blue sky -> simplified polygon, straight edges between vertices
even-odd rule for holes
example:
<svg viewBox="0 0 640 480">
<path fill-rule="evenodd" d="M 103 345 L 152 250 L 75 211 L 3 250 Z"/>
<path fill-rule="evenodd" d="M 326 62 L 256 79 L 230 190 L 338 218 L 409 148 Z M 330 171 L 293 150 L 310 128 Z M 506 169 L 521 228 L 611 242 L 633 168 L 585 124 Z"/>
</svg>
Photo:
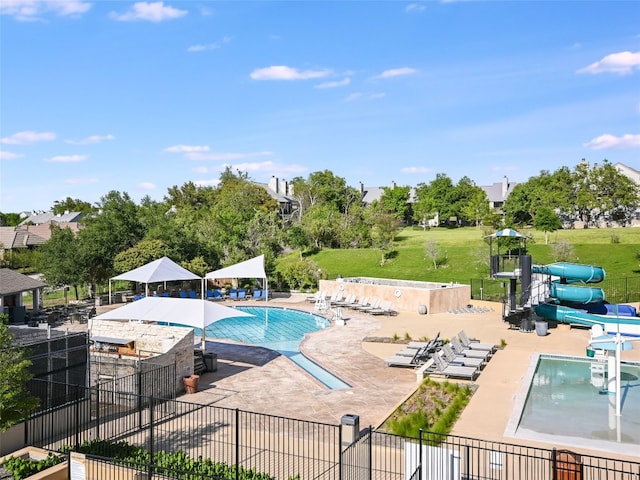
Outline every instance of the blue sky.
<svg viewBox="0 0 640 480">
<path fill-rule="evenodd" d="M 583 158 L 594 164 L 606 159 L 640 169 L 640 3 L 616 1 L 459 2 L 347 1 L 168 1 L 161 2 L 0 0 L 0 211 L 45 210 L 66 196 L 94 203 L 111 190 L 126 192 L 137 202 L 145 195 L 160 201 L 169 187 L 190 182 L 214 186 L 226 165 L 247 172 L 252 179 L 265 183 L 272 175 L 286 180 L 328 168 L 353 186 L 418 185 L 444 172 L 455 181 L 466 174 L 480 186 L 500 181 L 506 174 L 514 183 L 564 165 L 572 168 Z"/>
</svg>

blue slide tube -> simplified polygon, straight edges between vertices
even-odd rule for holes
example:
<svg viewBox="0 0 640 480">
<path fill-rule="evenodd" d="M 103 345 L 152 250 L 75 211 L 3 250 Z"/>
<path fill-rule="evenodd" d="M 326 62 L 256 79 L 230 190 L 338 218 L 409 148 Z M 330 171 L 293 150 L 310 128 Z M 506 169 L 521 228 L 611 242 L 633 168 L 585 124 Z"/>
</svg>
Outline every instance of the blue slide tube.
<svg viewBox="0 0 640 480">
<path fill-rule="evenodd" d="M 532 273 L 539 273 L 553 275 L 566 279 L 570 283 L 577 281 L 588 283 L 599 283 L 605 279 L 605 272 L 602 267 L 587 265 L 560 262 L 542 266 L 535 264 L 532 268 Z"/>
</svg>

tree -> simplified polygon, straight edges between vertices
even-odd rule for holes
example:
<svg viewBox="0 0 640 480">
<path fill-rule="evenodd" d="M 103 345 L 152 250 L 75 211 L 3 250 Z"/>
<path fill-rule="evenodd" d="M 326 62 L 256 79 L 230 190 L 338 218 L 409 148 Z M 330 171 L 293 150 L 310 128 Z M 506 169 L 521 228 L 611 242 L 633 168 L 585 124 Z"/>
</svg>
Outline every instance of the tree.
<svg viewBox="0 0 640 480">
<path fill-rule="evenodd" d="M 409 220 L 409 204 L 410 186 L 402 186 L 402 187 L 394 185 L 393 188 L 383 188 L 383 192 L 381 196 L 380 201 L 385 210 L 396 215 L 399 220 L 404 221 Z"/>
<path fill-rule="evenodd" d="M 562 228 L 562 223 L 557 214 L 547 207 L 541 207 L 535 215 L 533 224 L 535 229 L 544 232 L 545 236 L 545 245 L 548 244 L 548 233 Z"/>
<path fill-rule="evenodd" d="M 551 245 L 551 253 L 552 257 L 555 262 L 570 262 L 575 261 L 576 257 L 574 248 L 572 244 L 566 240 L 560 240 L 560 241 Z"/>
<path fill-rule="evenodd" d="M 26 388 L 28 381 L 33 377 L 29 370 L 31 362 L 26 356 L 22 348 L 12 345 L 12 339 L 7 326 L 8 314 L 0 314 L 0 432 L 6 430 L 24 418 L 32 410 L 37 407 L 39 403 L 38 399 L 30 395 Z"/>
<path fill-rule="evenodd" d="M 354 188 L 347 186 L 345 178 L 335 176 L 330 170 L 325 170 L 311 173 L 306 181 L 301 177 L 296 177 L 292 181 L 294 196 L 298 200 L 300 207 L 299 214 L 302 219 L 307 210 L 316 205 L 323 204 L 328 204 L 339 212 L 346 213 L 353 204 L 361 200 L 362 194 Z"/>
<path fill-rule="evenodd" d="M 416 198 L 412 206 L 414 220 L 425 229 L 426 229 L 429 220 L 434 218 L 437 213 L 437 208 L 434 199 L 429 194 L 429 186 L 421 182 L 416 188 Z"/>
<path fill-rule="evenodd" d="M 386 262 L 388 253 L 392 248 L 397 233 L 400 226 L 400 222 L 395 214 L 387 212 L 381 207 L 376 207 L 374 204 L 370 209 L 369 221 L 371 225 L 370 233 L 373 248 L 380 250 L 381 256 L 380 265 L 383 266 Z"/>
<path fill-rule="evenodd" d="M 435 240 L 431 238 L 426 242 L 425 247 L 425 253 L 426 257 L 432 261 L 435 270 L 438 268 L 438 260 L 440 257 L 440 246 Z"/>
<path fill-rule="evenodd" d="M 17 226 L 23 219 L 19 213 L 4 213 L 0 212 L 0 226 Z"/>
<path fill-rule="evenodd" d="M 487 195 L 479 186 L 471 195 L 463 206 L 462 209 L 462 216 L 469 221 L 474 223 L 476 227 L 479 227 L 482 222 L 490 214 L 489 201 Z"/>
<path fill-rule="evenodd" d="M 78 236 L 79 241 L 78 256 L 88 282 L 95 283 L 101 283 L 109 279 L 115 272 L 113 265 L 114 259 L 117 254 L 134 246 L 144 237 L 144 229 L 138 218 L 137 207 L 128 194 L 112 191 L 100 199 L 99 213 L 83 218 L 85 227 L 79 231 Z"/>
<path fill-rule="evenodd" d="M 66 212 L 79 212 L 85 215 L 90 213 L 95 210 L 92 206 L 90 202 L 83 201 L 79 199 L 73 199 L 69 197 L 62 201 L 56 200 L 52 208 L 53 214 L 63 214 Z"/>
<path fill-rule="evenodd" d="M 61 286 L 70 285 L 74 287 L 75 297 L 78 301 L 78 287 L 86 278 L 82 265 L 77 259 L 79 242 L 75 233 L 69 228 L 61 228 L 56 225 L 51 225 L 51 238 L 45 244 L 40 247 L 40 259 L 39 264 L 40 270 L 44 277 L 46 283 L 52 286 Z"/>
<path fill-rule="evenodd" d="M 139 242 L 131 248 L 117 254 L 114 259 L 113 266 L 115 272 L 120 273 L 127 272 L 145 265 L 150 262 L 161 258 L 165 256 L 170 256 L 168 246 L 163 242 L 159 240 L 145 240 Z"/>
</svg>

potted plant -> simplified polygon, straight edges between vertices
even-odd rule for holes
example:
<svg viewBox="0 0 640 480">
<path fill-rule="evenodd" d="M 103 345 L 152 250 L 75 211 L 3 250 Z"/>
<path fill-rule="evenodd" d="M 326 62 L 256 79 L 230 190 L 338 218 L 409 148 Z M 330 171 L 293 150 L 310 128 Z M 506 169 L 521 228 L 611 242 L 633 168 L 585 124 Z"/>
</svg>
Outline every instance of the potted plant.
<svg viewBox="0 0 640 480">
<path fill-rule="evenodd" d="M 200 375 L 191 374 L 193 375 L 184 376 L 183 379 L 184 386 L 187 393 L 190 394 L 196 393 L 198 389 L 199 379 Z"/>
</svg>

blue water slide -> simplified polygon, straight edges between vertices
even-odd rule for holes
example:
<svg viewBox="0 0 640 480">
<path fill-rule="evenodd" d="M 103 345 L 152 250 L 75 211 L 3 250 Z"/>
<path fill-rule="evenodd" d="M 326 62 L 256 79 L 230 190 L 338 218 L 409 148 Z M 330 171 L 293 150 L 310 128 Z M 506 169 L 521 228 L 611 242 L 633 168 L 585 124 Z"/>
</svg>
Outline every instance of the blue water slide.
<svg viewBox="0 0 640 480">
<path fill-rule="evenodd" d="M 579 303 L 583 304 L 596 303 L 602 303 L 605 299 L 605 293 L 601 288 L 587 287 L 581 287 L 553 282 L 550 286 L 550 296 L 558 299 L 562 301 Z"/>
<path fill-rule="evenodd" d="M 532 265 L 532 273 L 541 273 L 560 277 L 570 283 L 578 282 L 591 283 L 599 283 L 605 279 L 605 272 L 603 268 L 596 266 L 561 262 L 545 265 Z"/>
<path fill-rule="evenodd" d="M 567 323 L 578 324 L 590 327 L 596 324 L 602 325 L 606 333 L 614 333 L 619 332 L 626 335 L 635 336 L 640 336 L 640 321 L 637 317 L 625 316 L 600 316 L 562 305 L 552 304 L 542 304 L 535 307 L 535 313 L 541 317 Z"/>
</svg>

